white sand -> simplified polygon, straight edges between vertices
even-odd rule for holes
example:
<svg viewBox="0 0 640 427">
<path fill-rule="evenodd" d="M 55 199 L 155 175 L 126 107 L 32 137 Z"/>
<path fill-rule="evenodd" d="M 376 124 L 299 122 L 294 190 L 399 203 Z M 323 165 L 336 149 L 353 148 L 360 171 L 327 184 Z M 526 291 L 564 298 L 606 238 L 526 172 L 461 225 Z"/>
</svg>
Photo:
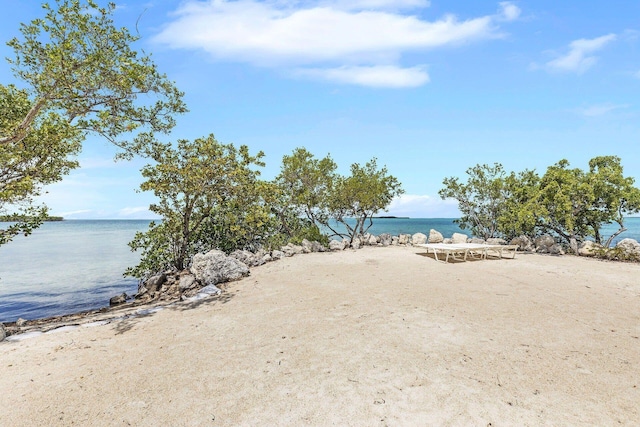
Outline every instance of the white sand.
<svg viewBox="0 0 640 427">
<path fill-rule="evenodd" d="M 559 257 L 519 254 L 515 260 L 492 260 L 447 264 L 419 255 L 424 249 L 395 247 L 301 255 L 253 269 L 251 277 L 229 284 L 221 297 L 172 307 L 145 316 L 92 327 L 82 327 L 20 341 L 0 343 L 0 426 L 136 425 L 140 426 L 334 425 L 338 426 L 417 425 L 492 426 L 517 425 L 639 425 L 640 417 L 640 265 L 604 262 L 567 256 Z"/>
</svg>

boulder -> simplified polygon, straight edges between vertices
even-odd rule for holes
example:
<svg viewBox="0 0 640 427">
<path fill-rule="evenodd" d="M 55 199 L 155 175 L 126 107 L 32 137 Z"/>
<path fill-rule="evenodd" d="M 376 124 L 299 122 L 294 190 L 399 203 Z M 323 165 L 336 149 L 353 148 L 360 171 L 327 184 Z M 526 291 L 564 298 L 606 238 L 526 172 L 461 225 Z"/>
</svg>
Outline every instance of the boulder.
<svg viewBox="0 0 640 427">
<path fill-rule="evenodd" d="M 486 241 L 487 244 L 492 245 L 505 245 L 507 244 L 506 240 L 505 240 L 501 238 L 488 238 Z"/>
<path fill-rule="evenodd" d="M 389 233 L 383 233 L 378 236 L 379 238 L 379 243 L 383 246 L 389 246 L 392 244 L 393 238 Z"/>
<path fill-rule="evenodd" d="M 285 256 L 290 257 L 300 254 L 304 253 L 304 249 L 302 246 L 296 245 L 292 243 L 289 243 L 285 246 L 281 247 L 281 251 L 283 252 Z"/>
<path fill-rule="evenodd" d="M 524 235 L 522 235 L 514 238 L 510 241 L 509 245 L 518 245 L 518 250 L 520 251 L 531 252 L 535 250 L 535 248 L 533 243 L 530 238 Z"/>
<path fill-rule="evenodd" d="M 331 240 L 329 243 L 329 249 L 332 251 L 341 251 L 345 249 L 344 241 L 340 240 Z"/>
<path fill-rule="evenodd" d="M 640 243 L 634 239 L 629 238 L 625 238 L 618 242 L 616 245 L 617 248 L 621 248 L 628 256 L 636 257 L 640 257 Z"/>
<path fill-rule="evenodd" d="M 378 237 L 374 235 L 370 235 L 368 240 L 368 244 L 372 246 L 376 246 L 379 242 L 379 238 Z"/>
<path fill-rule="evenodd" d="M 300 246 L 302 247 L 302 252 L 305 253 L 309 253 L 313 252 L 311 242 L 306 239 L 303 239 Z"/>
<path fill-rule="evenodd" d="M 578 254 L 582 256 L 591 256 L 595 255 L 596 250 L 602 248 L 602 246 L 592 241 L 588 240 L 586 241 L 585 241 L 579 246 L 578 250 Z"/>
<path fill-rule="evenodd" d="M 486 242 L 484 239 L 476 237 L 473 237 L 467 241 L 470 243 L 477 244 L 485 244 Z"/>
<path fill-rule="evenodd" d="M 397 236 L 392 236 L 391 239 L 391 245 L 396 246 L 399 244 L 399 237 Z"/>
<path fill-rule="evenodd" d="M 311 244 L 311 248 L 312 252 L 325 252 L 326 250 L 326 249 L 320 242 L 316 241 L 312 241 Z"/>
<path fill-rule="evenodd" d="M 126 293 L 122 293 L 122 294 L 112 297 L 109 301 L 109 305 L 112 306 L 121 304 L 125 303 L 128 297 Z"/>
<path fill-rule="evenodd" d="M 539 253 L 550 253 L 550 248 L 556 244 L 556 243 L 553 237 L 548 235 L 537 236 L 534 242 L 535 246 L 535 251 Z"/>
<path fill-rule="evenodd" d="M 409 234 L 400 234 L 398 237 L 398 244 L 401 245 L 406 245 L 410 242 L 411 238 L 411 235 Z"/>
<path fill-rule="evenodd" d="M 436 230 L 435 229 L 431 229 L 429 233 L 428 243 L 441 243 L 445 240 L 442 234 Z"/>
<path fill-rule="evenodd" d="M 563 255 L 565 254 L 564 250 L 562 246 L 558 244 L 551 245 L 553 246 L 548 247 L 548 251 L 547 253 L 555 255 Z"/>
<path fill-rule="evenodd" d="M 152 294 L 160 290 L 162 286 L 167 280 L 167 274 L 163 273 L 151 277 L 141 284 L 138 289 L 138 294 L 142 295 L 148 291 L 151 295 Z"/>
<path fill-rule="evenodd" d="M 22 327 L 26 325 L 27 324 L 27 320 L 23 319 L 24 318 L 19 318 L 15 323 L 16 326 L 18 327 Z"/>
<path fill-rule="evenodd" d="M 196 286 L 197 282 L 195 276 L 192 274 L 183 274 L 185 275 L 181 275 L 178 284 L 178 289 L 183 290 L 190 289 Z"/>
<path fill-rule="evenodd" d="M 355 237 L 351 243 L 351 247 L 354 249 L 359 249 L 361 246 L 361 242 L 359 238 L 357 237 Z"/>
<path fill-rule="evenodd" d="M 271 253 L 271 257 L 273 260 L 277 260 L 281 259 L 285 257 L 285 253 L 281 251 L 277 250 L 273 250 Z"/>
<path fill-rule="evenodd" d="M 258 256 L 258 255 L 246 250 L 237 250 L 228 255 L 240 261 L 246 265 L 250 267 L 256 266 L 264 264 L 262 261 L 262 255 Z"/>
<path fill-rule="evenodd" d="M 236 259 L 225 255 L 223 251 L 212 250 L 204 254 L 197 254 L 193 257 L 193 261 L 190 270 L 197 280 L 206 285 L 215 284 L 233 280 L 237 280 L 241 278 L 249 275 L 249 269 L 247 265 Z"/>
<path fill-rule="evenodd" d="M 4 341 L 7 335 L 6 334 L 6 330 L 4 324 L 0 323 L 0 342 Z"/>
<path fill-rule="evenodd" d="M 414 245 L 423 244 L 427 243 L 427 237 L 425 234 L 421 233 L 416 233 L 412 235 L 411 239 L 411 243 Z"/>
<path fill-rule="evenodd" d="M 452 238 L 451 236 L 452 243 L 456 244 L 459 243 L 467 243 L 468 237 L 467 235 L 460 233 L 453 233 Z"/>
<path fill-rule="evenodd" d="M 442 243 L 447 244 L 452 244 L 453 242 L 452 238 L 444 238 L 442 242 Z"/>
</svg>

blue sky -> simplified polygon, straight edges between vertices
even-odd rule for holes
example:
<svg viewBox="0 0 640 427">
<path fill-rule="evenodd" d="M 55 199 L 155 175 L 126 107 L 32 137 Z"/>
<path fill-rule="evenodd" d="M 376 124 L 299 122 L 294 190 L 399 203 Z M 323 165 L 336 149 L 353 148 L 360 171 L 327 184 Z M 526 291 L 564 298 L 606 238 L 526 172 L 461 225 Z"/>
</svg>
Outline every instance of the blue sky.
<svg viewBox="0 0 640 427">
<path fill-rule="evenodd" d="M 143 37 L 136 47 L 152 54 L 156 63 L 184 93 L 190 112 L 178 118 L 178 125 L 167 140 L 192 139 L 213 133 L 221 143 L 247 144 L 253 152 L 264 151 L 267 164 L 262 176 L 269 180 L 278 173 L 282 157 L 301 145 L 319 157 L 331 154 L 345 175 L 353 162 L 363 163 L 374 157 L 402 182 L 406 194 L 391 204 L 389 214 L 417 217 L 457 217 L 456 202 L 441 200 L 437 193 L 445 176 L 464 176 L 466 169 L 480 163 L 502 163 L 507 170 L 536 169 L 540 171 L 566 157 L 572 166 L 586 168 L 588 160 L 599 155 L 620 155 L 626 174 L 640 181 L 640 105 L 640 1 L 492 1 L 444 0 L 208 1 L 117 1 L 116 24 L 138 30 Z M 141 180 L 139 170 L 146 161 L 113 162 L 114 149 L 101 139 L 88 138 L 80 158 L 82 167 L 49 188 L 43 198 L 56 214 L 71 218 L 151 218 L 147 208 L 153 200 L 152 194 L 135 192 Z M 0 0 L 0 39 L 6 41 L 18 34 L 19 25 L 41 15 L 39 1 Z M 0 65 L 0 83 L 14 81 L 8 64 Z M 12 52 L 2 44 L 1 57 L 11 56 Z"/>
</svg>

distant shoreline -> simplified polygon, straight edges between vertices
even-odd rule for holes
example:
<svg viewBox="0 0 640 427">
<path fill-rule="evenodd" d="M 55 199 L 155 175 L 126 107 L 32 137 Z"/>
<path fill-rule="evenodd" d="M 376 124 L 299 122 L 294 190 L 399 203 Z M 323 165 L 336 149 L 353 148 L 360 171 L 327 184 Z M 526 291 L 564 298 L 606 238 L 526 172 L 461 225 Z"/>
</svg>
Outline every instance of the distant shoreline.
<svg viewBox="0 0 640 427">
<path fill-rule="evenodd" d="M 4 215 L 0 216 L 0 222 L 13 222 L 24 221 L 30 219 L 30 217 L 23 215 Z M 64 221 L 64 217 L 60 216 L 49 216 L 44 219 L 45 222 L 53 222 Z"/>
</svg>

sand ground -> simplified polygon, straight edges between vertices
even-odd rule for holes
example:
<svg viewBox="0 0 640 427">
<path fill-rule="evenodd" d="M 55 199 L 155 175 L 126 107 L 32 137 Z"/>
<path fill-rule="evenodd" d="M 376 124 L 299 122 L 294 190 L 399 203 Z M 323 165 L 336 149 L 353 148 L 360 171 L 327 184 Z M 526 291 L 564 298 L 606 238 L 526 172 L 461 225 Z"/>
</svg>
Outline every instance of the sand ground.
<svg viewBox="0 0 640 427">
<path fill-rule="evenodd" d="M 296 256 L 253 269 L 250 277 L 227 285 L 223 296 L 188 304 L 179 304 L 148 315 L 99 326 L 49 333 L 17 342 L 0 342 L 0 426 L 132 425 L 137 426 L 298 426 L 302 425 L 369 426 L 437 426 L 640 425 L 640 265 L 605 262 L 590 259 L 519 254 L 515 260 L 492 260 L 445 264 L 424 256 L 418 248 L 390 247 Z"/>
</svg>

